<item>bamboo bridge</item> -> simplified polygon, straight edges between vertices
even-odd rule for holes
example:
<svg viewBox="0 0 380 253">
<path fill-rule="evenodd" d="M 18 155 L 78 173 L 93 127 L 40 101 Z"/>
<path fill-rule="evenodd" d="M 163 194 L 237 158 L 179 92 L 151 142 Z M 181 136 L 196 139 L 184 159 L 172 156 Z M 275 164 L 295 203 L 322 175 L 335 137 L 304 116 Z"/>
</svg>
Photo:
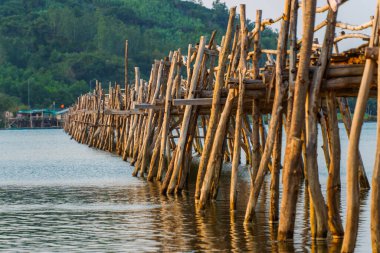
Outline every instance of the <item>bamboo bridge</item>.
<svg viewBox="0 0 380 253">
<path fill-rule="evenodd" d="M 133 175 L 161 182 L 161 193 L 166 194 L 179 193 L 186 187 L 194 153 L 199 153 L 200 159 L 197 170 L 195 199 L 200 210 L 207 208 L 209 202 L 217 197 L 221 170 L 226 162 L 232 163 L 230 186 L 230 209 L 235 210 L 237 197 L 237 176 L 240 163 L 245 163 L 250 176 L 251 188 L 244 221 L 250 224 L 255 214 L 255 209 L 265 177 L 270 177 L 270 221 L 279 223 L 277 240 L 282 242 L 293 238 L 298 189 L 301 181 L 306 183 L 311 202 L 310 211 L 311 237 L 319 240 L 329 238 L 343 240 L 341 252 L 354 252 L 359 216 L 359 190 L 371 190 L 371 228 L 373 252 L 380 252 L 380 140 L 378 144 L 372 186 L 368 180 L 358 146 L 368 97 L 377 97 L 379 45 L 379 3 L 373 17 L 367 23 L 355 26 L 336 21 L 339 11 L 328 6 L 316 8 L 316 0 L 284 0 L 284 11 L 282 16 L 276 19 L 262 19 L 262 12 L 257 9 L 254 30 L 247 30 L 245 5 L 241 5 L 238 17 L 235 7 L 230 9 L 227 29 L 218 47 L 214 31 L 208 39 L 202 36 L 195 45 L 190 45 L 185 55 L 180 49 L 171 52 L 164 59 L 153 62 L 149 81 L 141 80 L 139 68 L 135 68 L 134 83 L 130 84 L 126 70 L 124 85 L 110 85 L 107 93 L 98 82 L 93 92 L 79 97 L 77 103 L 70 108 L 65 124 L 65 131 L 77 141 L 92 147 L 116 153 L 134 165 Z M 347 179 L 340 179 L 341 150 L 337 114 L 339 110 L 349 139 L 347 167 Z M 262 49 L 261 34 L 265 27 L 280 21 L 277 50 Z M 340 214 L 340 180 L 347 180 L 347 212 L 345 229 Z M 349 37 L 364 40 L 363 46 L 339 53 L 339 42 Z M 326 165 L 317 164 L 318 127 L 322 130 L 322 144 Z M 329 176 L 326 189 L 321 189 L 318 173 L 318 166 L 327 167 Z M 326 31 L 321 45 L 315 42 L 314 33 L 322 28 Z M 349 97 L 357 97 L 355 112 L 351 115 L 347 101 Z M 326 11 L 328 16 L 322 23 L 315 25 L 315 16 Z M 286 140 L 284 161 L 281 165 L 283 134 Z M 303 26 L 302 39 L 297 33 L 297 21 Z M 125 68 L 128 69 L 128 40 L 125 52 Z M 336 36 L 336 27 L 350 31 Z M 373 27 L 371 36 L 358 32 Z M 278 192 L 282 183 L 282 199 Z M 303 15 L 301 20 L 299 16 L 301 6 Z M 264 125 L 268 119 L 268 130 Z M 326 200 L 323 194 L 326 190 Z"/>
</svg>

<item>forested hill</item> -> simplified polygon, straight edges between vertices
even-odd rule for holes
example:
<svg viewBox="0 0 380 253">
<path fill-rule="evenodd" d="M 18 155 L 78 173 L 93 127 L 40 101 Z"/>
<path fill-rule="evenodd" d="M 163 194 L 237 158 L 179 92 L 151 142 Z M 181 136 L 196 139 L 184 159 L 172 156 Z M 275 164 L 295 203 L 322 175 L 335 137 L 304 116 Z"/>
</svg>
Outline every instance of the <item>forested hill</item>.
<svg viewBox="0 0 380 253">
<path fill-rule="evenodd" d="M 186 50 L 188 43 L 194 43 L 199 40 L 200 35 L 209 35 L 212 30 L 218 30 L 219 38 L 226 28 L 228 17 L 228 10 L 224 4 L 216 0 L 211 10 L 193 2 L 176 0 L 10 0 L 1 0 L 0 5 L 0 112 L 13 106 L 13 110 L 17 107 L 28 104 L 28 84 L 30 88 L 30 103 L 32 107 L 49 107 L 52 103 L 70 105 L 78 95 L 89 90 L 90 85 L 94 88 L 95 78 L 105 83 L 117 81 L 122 83 L 123 75 L 124 40 L 128 39 L 130 48 L 129 71 L 131 75 L 134 66 L 139 66 L 144 76 L 148 74 L 153 60 L 162 58 L 171 50 L 181 47 Z M 275 33 L 267 29 L 263 36 L 263 44 L 268 48 L 272 48 L 276 45 Z"/>
</svg>

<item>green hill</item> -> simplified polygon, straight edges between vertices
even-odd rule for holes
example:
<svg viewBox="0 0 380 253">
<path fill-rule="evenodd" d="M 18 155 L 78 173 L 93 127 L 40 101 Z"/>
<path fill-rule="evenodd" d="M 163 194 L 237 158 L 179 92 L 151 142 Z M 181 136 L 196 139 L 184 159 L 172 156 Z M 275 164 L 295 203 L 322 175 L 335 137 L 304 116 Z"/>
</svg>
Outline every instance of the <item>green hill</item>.
<svg viewBox="0 0 380 253">
<path fill-rule="evenodd" d="M 228 10 L 224 4 L 216 0 L 211 10 L 193 2 L 176 0 L 32 0 L 1 0 L 0 5 L 0 96 L 6 105 L 0 105 L 1 109 L 28 104 L 28 85 L 30 89 L 30 103 L 32 107 L 49 107 L 52 103 L 70 105 L 78 95 L 94 87 L 95 78 L 105 83 L 118 81 L 122 83 L 124 67 L 123 68 L 124 41 L 128 38 L 130 47 L 129 71 L 131 77 L 134 66 L 140 66 L 143 77 L 147 77 L 153 60 L 162 58 L 171 50 L 181 47 L 185 52 L 188 44 L 198 41 L 200 35 L 209 35 L 213 29 L 218 31 L 218 42 L 226 27 L 228 18 Z M 263 42 L 266 48 L 276 47 L 275 33 L 267 29 L 263 36 Z"/>
</svg>

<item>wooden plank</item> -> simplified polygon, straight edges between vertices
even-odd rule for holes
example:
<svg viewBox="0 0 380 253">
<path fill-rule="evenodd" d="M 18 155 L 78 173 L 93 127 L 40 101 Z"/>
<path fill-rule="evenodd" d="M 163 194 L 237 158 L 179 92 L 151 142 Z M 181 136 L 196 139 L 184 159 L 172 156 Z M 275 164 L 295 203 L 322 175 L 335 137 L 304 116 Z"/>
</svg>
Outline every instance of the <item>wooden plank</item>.
<svg viewBox="0 0 380 253">
<path fill-rule="evenodd" d="M 157 105 L 146 103 L 137 103 L 133 104 L 132 108 L 136 109 L 137 110 L 157 110 L 164 109 L 164 105 Z"/>
<path fill-rule="evenodd" d="M 195 98 L 191 99 L 173 99 L 172 104 L 174 106 L 192 105 L 211 105 L 212 103 L 212 98 Z"/>
<path fill-rule="evenodd" d="M 214 50 L 206 48 L 204 49 L 204 53 L 210 56 L 217 56 L 219 55 L 219 51 L 218 50 Z M 193 47 L 192 49 L 191 47 L 191 53 L 193 53 L 198 51 L 198 49 Z"/>
<path fill-rule="evenodd" d="M 322 90 L 334 90 L 350 88 L 359 88 L 362 78 L 361 76 L 357 76 L 353 77 L 343 77 L 331 79 L 328 80 L 323 82 L 322 86 Z M 374 79 L 370 84 L 369 83 L 370 87 L 377 87 L 376 81 Z"/>
</svg>

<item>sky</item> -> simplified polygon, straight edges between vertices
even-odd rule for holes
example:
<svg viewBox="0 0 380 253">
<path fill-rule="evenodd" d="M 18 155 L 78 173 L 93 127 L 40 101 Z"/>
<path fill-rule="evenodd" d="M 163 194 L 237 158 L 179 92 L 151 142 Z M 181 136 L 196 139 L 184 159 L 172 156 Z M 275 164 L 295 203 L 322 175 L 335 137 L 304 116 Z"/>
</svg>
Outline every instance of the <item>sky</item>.
<svg viewBox="0 0 380 253">
<path fill-rule="evenodd" d="M 338 21 L 355 25 L 363 24 L 369 21 L 371 16 L 373 16 L 377 0 L 350 0 L 339 8 L 338 17 Z M 246 14 L 248 19 L 255 20 L 255 13 L 257 9 L 261 9 L 263 12 L 263 19 L 270 18 L 276 18 L 282 15 L 284 4 L 284 0 L 221 0 L 221 2 L 225 2 L 228 7 L 237 6 L 241 4 L 246 4 Z M 344 50 L 363 44 L 363 41 L 356 39 L 349 39 L 351 40 L 342 41 L 339 45 L 339 49 Z M 317 14 L 316 24 L 325 19 L 326 14 Z M 207 7 L 212 7 L 213 0 L 203 0 L 203 4 Z M 317 0 L 317 6 L 320 7 L 327 4 L 327 0 Z M 316 36 L 321 43 L 323 39 L 324 32 L 322 31 L 316 34 Z M 301 22 L 299 22 L 299 33 L 302 34 Z M 371 30 L 368 29 L 362 33 L 370 34 Z M 340 33 L 341 29 L 337 29 L 337 33 Z M 279 29 L 278 25 L 273 28 Z"/>
</svg>

